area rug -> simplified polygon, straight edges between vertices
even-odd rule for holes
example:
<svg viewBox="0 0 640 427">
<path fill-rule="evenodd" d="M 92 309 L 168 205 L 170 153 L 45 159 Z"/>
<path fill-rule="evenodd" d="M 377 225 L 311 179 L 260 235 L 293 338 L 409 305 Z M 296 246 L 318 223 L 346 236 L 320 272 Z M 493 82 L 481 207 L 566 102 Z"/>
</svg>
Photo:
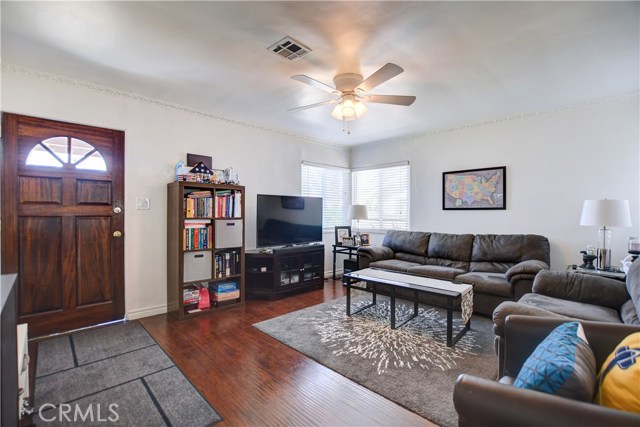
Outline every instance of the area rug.
<svg viewBox="0 0 640 427">
<path fill-rule="evenodd" d="M 457 426 L 457 418 L 452 399 L 455 380 L 461 372 L 493 380 L 497 374 L 497 360 L 493 348 L 494 337 L 491 319 L 473 315 L 470 329 L 452 348 L 446 347 L 446 310 L 423 305 L 419 305 L 419 316 L 397 329 L 391 330 L 389 320 L 390 307 L 388 298 L 378 295 L 378 305 L 350 317 L 346 316 L 345 297 L 254 324 L 256 328 L 359 384 L 442 426 Z M 413 312 L 413 303 L 396 300 L 397 318 L 403 318 Z M 352 300 L 352 307 L 364 306 L 371 301 L 371 295 L 361 295 Z M 454 334 L 463 326 L 458 318 L 454 323 Z"/>
<path fill-rule="evenodd" d="M 200 394 L 153 339 L 136 320 L 84 331 L 44 341 L 38 343 L 34 401 L 34 424 L 39 426 L 72 425 L 159 426 L 210 426 L 222 420 L 220 416 Z"/>
</svg>

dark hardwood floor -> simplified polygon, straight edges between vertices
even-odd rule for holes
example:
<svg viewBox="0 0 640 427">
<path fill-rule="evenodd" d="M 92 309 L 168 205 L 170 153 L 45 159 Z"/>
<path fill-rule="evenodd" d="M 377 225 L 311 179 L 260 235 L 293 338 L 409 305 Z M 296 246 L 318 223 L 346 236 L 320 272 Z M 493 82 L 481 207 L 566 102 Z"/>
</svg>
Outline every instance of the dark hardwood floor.
<svg viewBox="0 0 640 427">
<path fill-rule="evenodd" d="M 246 306 L 192 319 L 179 321 L 165 314 L 140 319 L 141 323 L 224 419 L 221 426 L 434 426 L 431 422 L 349 380 L 254 328 L 252 324 L 345 295 L 340 281 L 325 281 L 324 289 L 296 295 L 276 301 L 247 301 Z"/>
</svg>

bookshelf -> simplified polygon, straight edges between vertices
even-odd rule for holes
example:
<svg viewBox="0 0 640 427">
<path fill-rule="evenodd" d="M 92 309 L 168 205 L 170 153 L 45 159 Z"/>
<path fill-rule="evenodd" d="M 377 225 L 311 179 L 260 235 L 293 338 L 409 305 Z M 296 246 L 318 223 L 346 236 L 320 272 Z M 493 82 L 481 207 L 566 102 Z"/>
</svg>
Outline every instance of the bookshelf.
<svg viewBox="0 0 640 427">
<path fill-rule="evenodd" d="M 244 262 L 245 257 L 244 218 L 244 202 L 245 190 L 243 186 L 223 184 L 210 184 L 190 182 L 172 182 L 167 185 L 167 291 L 168 311 L 183 319 L 211 313 L 220 310 L 243 305 L 245 300 L 245 285 Z M 209 303 L 205 302 L 208 293 Z"/>
</svg>

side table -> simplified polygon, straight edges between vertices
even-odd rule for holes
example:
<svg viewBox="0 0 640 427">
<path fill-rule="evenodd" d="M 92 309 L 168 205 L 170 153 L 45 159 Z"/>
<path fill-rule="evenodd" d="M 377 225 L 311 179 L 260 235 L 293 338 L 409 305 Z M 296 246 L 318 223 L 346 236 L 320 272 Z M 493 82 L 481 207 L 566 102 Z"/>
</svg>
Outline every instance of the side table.
<svg viewBox="0 0 640 427">
<path fill-rule="evenodd" d="M 332 244 L 333 250 L 333 266 L 332 277 L 335 281 L 336 277 L 336 260 L 338 254 L 343 254 L 348 255 L 348 259 L 352 259 L 353 256 L 355 256 L 356 260 L 358 259 L 357 250 L 360 246 L 354 246 L 340 245 Z"/>
<path fill-rule="evenodd" d="M 621 271 L 611 271 L 605 270 L 587 269 L 579 267 L 573 265 L 569 265 L 567 270 L 580 274 L 585 274 L 604 277 L 622 281 L 626 281 L 626 274 Z"/>
</svg>

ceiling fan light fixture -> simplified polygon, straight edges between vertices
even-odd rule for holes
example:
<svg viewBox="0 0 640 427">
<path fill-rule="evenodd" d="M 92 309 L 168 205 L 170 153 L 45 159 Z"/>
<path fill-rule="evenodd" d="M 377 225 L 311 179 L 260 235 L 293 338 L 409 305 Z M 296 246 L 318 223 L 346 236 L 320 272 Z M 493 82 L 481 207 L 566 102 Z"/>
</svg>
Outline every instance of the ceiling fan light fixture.
<svg viewBox="0 0 640 427">
<path fill-rule="evenodd" d="M 346 95 L 339 104 L 336 105 L 331 114 L 335 118 L 342 121 L 352 121 L 357 119 L 363 116 L 367 111 L 367 107 L 363 102 L 356 100 L 355 96 L 351 95 Z"/>
</svg>

